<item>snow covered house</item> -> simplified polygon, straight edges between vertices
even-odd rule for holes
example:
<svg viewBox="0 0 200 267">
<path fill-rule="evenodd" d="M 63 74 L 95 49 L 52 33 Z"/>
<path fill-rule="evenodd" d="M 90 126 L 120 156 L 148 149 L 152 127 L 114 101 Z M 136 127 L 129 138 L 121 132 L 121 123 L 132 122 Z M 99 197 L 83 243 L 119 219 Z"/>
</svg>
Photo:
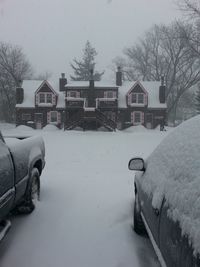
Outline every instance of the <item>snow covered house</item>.
<svg viewBox="0 0 200 267">
<path fill-rule="evenodd" d="M 54 124 L 59 127 L 68 130 L 78 127 L 85 129 L 97 129 L 102 126 L 111 131 L 115 130 L 116 128 L 123 129 L 133 125 L 143 125 L 148 128 L 154 128 L 160 124 L 164 124 L 166 117 L 165 89 L 164 78 L 159 82 L 143 82 L 135 81 L 122 83 L 122 74 L 119 68 L 116 74 L 116 80 L 115 84 L 106 84 L 102 82 L 94 82 L 92 71 L 90 81 L 71 82 L 67 83 L 64 73 L 59 80 L 59 82 L 27 80 L 23 82 L 21 87 L 16 89 L 16 125 L 22 124 L 31 126 L 37 129 L 41 128 L 48 124 Z"/>
<path fill-rule="evenodd" d="M 48 124 L 54 124 L 60 128 L 62 127 L 62 123 L 64 114 L 65 107 L 64 94 L 59 91 L 56 83 L 44 80 L 45 81 L 33 80 L 23 80 L 21 87 L 16 89 L 16 125 L 25 125 L 30 126 L 37 129 L 41 129 Z"/>
</svg>

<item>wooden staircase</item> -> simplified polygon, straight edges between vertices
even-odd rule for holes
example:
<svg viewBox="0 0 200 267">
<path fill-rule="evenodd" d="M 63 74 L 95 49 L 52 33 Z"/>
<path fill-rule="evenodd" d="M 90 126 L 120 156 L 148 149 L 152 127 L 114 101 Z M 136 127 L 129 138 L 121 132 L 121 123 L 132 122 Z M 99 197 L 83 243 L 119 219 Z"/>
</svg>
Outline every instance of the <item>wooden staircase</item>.
<svg viewBox="0 0 200 267">
<path fill-rule="evenodd" d="M 115 131 L 116 129 L 116 122 L 115 122 L 107 117 L 107 116 L 103 114 L 100 110 L 96 109 L 95 111 L 96 117 L 96 119 L 99 123 L 110 131 Z"/>
<path fill-rule="evenodd" d="M 64 130 L 72 130 L 76 127 L 80 125 L 79 124 L 83 121 L 83 113 L 84 113 L 82 110 L 78 112 L 70 118 L 65 125 Z"/>
<path fill-rule="evenodd" d="M 77 113 L 68 120 L 66 124 L 64 129 L 67 130 L 71 130 L 79 126 L 83 128 L 83 129 L 87 128 L 87 123 L 92 121 L 98 123 L 102 126 L 104 126 L 107 130 L 111 131 L 115 131 L 116 129 L 116 123 L 105 115 L 98 109 L 94 108 L 93 110 L 82 110 Z"/>
</svg>

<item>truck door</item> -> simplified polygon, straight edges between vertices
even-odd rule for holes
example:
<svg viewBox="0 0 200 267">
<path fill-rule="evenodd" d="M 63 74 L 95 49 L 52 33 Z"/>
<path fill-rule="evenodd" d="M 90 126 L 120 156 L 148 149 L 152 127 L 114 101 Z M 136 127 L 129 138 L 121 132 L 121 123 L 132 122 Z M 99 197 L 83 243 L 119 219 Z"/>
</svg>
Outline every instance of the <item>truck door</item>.
<svg viewBox="0 0 200 267">
<path fill-rule="evenodd" d="M 13 203 L 15 194 L 14 183 L 14 169 L 12 159 L 9 150 L 7 146 L 0 135 L 0 220 L 4 218 L 10 210 Z"/>
</svg>

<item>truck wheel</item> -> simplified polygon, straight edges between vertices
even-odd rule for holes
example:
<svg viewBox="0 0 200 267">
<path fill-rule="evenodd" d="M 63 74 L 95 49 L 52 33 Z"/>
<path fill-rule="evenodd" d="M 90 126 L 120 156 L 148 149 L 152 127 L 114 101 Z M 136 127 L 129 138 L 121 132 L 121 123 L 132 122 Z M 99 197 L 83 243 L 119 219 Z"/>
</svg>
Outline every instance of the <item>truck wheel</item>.
<svg viewBox="0 0 200 267">
<path fill-rule="evenodd" d="M 25 200 L 22 204 L 17 207 L 16 208 L 17 213 L 22 214 L 30 214 L 35 208 L 39 199 L 40 193 L 40 177 L 38 169 L 34 168 L 33 169 L 31 175 L 30 181 L 28 186 L 27 191 L 25 195 Z"/>
<path fill-rule="evenodd" d="M 146 234 L 146 231 L 145 226 L 140 213 L 140 207 L 139 203 L 138 194 L 136 194 L 135 197 L 134 207 L 133 220 L 134 226 L 133 228 L 136 233 L 140 235 L 142 235 Z"/>
</svg>

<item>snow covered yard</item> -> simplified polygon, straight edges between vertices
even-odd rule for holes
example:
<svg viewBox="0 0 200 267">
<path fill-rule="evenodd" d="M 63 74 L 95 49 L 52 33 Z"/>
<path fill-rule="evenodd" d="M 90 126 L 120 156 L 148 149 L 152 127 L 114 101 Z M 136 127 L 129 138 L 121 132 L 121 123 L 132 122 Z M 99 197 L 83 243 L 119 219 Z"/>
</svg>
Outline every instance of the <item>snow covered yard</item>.
<svg viewBox="0 0 200 267">
<path fill-rule="evenodd" d="M 0 245 L 0 267 L 7 267 L 85 267 L 154 267 L 159 266 L 151 245 L 148 239 L 137 236 L 132 230 L 133 185 L 134 175 L 127 167 L 129 159 L 135 155 L 148 156 L 164 137 L 168 133 L 149 130 L 143 131 L 137 130 L 112 133 L 104 132 L 91 132 L 73 131 L 69 132 L 57 131 L 26 131 L 22 128 L 14 129 L 7 127 L 3 134 L 42 134 L 44 138 L 46 147 L 46 165 L 41 178 L 41 200 L 37 208 L 31 215 L 12 218 L 12 227 L 8 235 Z"/>
</svg>

